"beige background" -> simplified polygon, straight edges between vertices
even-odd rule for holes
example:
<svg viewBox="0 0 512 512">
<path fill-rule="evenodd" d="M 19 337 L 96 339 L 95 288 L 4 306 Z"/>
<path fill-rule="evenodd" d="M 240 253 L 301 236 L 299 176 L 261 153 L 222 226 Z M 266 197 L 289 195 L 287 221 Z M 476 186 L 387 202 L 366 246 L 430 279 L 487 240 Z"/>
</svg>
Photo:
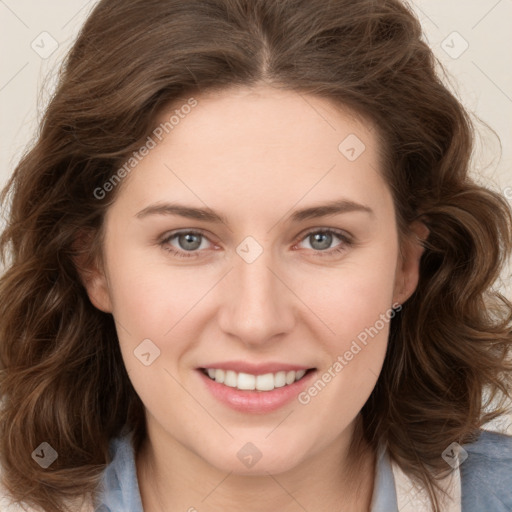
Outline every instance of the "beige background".
<svg viewBox="0 0 512 512">
<path fill-rule="evenodd" d="M 421 20 L 427 40 L 449 74 L 449 85 L 466 107 L 494 130 L 496 135 L 482 123 L 477 123 L 478 141 L 474 156 L 474 176 L 481 182 L 505 195 L 512 204 L 512 75 L 511 71 L 512 53 L 512 0 L 413 0 L 412 5 Z M 35 135 L 41 113 L 51 93 L 59 63 L 76 36 L 83 22 L 98 0 L 0 0 L 0 44 L 2 51 L 0 74 L 0 188 L 5 183 L 27 145 Z M 499 289 L 512 300 L 512 284 L 510 267 L 503 274 Z M 497 426 L 512 433 L 512 415 Z M 501 140 L 501 150 L 497 135 Z"/>
</svg>

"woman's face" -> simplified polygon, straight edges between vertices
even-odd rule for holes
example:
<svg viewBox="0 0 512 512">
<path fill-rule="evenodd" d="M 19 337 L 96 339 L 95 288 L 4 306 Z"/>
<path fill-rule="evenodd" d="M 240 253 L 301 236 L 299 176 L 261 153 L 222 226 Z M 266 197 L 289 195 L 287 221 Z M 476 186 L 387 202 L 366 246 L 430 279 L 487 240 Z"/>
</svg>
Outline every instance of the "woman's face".
<svg viewBox="0 0 512 512">
<path fill-rule="evenodd" d="M 104 273 L 99 272 L 86 283 L 92 303 L 115 317 L 123 359 L 131 381 L 146 408 L 149 434 L 154 443 L 172 442 L 219 469 L 241 473 L 283 472 L 351 437 L 355 419 L 375 385 L 385 356 L 392 305 L 405 301 L 416 287 L 420 246 L 411 242 L 404 249 L 404 258 L 400 258 L 393 200 L 380 172 L 377 142 L 374 128 L 319 98 L 259 86 L 196 97 L 197 103 L 173 128 L 130 172 L 105 218 Z M 160 121 L 166 122 L 179 105 L 162 114 Z"/>
</svg>

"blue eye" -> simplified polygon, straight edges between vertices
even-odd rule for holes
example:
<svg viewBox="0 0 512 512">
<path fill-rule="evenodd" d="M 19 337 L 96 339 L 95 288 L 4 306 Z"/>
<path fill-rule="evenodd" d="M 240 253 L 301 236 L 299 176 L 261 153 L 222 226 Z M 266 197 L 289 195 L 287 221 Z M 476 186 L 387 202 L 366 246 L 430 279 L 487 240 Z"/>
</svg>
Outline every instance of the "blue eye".
<svg viewBox="0 0 512 512">
<path fill-rule="evenodd" d="M 331 229 L 319 229 L 317 228 L 308 232 L 303 236 L 302 240 L 312 240 L 309 245 L 318 244 L 316 248 L 312 247 L 317 255 L 321 257 L 336 255 L 344 251 L 353 244 L 352 240 L 342 231 Z M 337 238 L 341 240 L 341 243 L 330 249 L 329 248 L 333 241 L 333 238 Z"/>
<path fill-rule="evenodd" d="M 201 247 L 201 239 L 207 239 L 201 232 L 195 231 L 182 231 L 170 235 L 164 239 L 161 243 L 164 249 L 170 252 L 174 255 L 178 257 L 188 258 L 196 256 L 195 252 Z M 178 240 L 178 244 L 184 248 L 182 249 L 178 249 L 174 246 L 170 245 L 171 241 L 176 238 Z"/>
<path fill-rule="evenodd" d="M 298 242 L 308 239 L 312 240 L 310 244 L 317 244 L 316 248 L 312 246 L 312 249 L 319 257 L 334 256 L 348 249 L 353 243 L 350 237 L 342 231 L 331 229 L 323 229 L 317 228 L 302 235 Z M 173 255 L 180 258 L 196 258 L 201 249 L 205 249 L 202 242 L 209 239 L 199 231 L 191 230 L 185 231 L 181 231 L 172 233 L 163 239 L 160 244 L 164 249 Z M 342 241 L 333 248 L 329 248 L 335 237 Z M 178 248 L 171 243 L 175 238 L 178 242 Z"/>
</svg>

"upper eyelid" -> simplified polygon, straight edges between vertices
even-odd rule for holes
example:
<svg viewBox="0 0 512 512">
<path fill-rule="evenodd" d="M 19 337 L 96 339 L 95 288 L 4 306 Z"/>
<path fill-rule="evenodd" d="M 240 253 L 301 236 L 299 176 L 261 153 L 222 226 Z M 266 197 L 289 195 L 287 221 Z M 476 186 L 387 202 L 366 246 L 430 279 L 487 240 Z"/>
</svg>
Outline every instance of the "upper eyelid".
<svg viewBox="0 0 512 512">
<path fill-rule="evenodd" d="M 314 233 L 332 233 L 343 241 L 343 239 L 352 240 L 353 236 L 344 230 L 333 228 L 323 228 L 309 228 L 302 232 L 297 236 L 296 240 L 300 242 L 300 241 Z"/>
<path fill-rule="evenodd" d="M 344 230 L 338 228 L 320 227 L 311 227 L 307 228 L 294 238 L 294 243 L 300 242 L 306 237 L 313 233 L 320 232 L 329 232 L 339 237 L 343 240 L 343 238 L 350 240 L 354 237 L 349 233 Z M 180 229 L 176 231 L 173 231 L 163 236 L 162 242 L 168 241 L 181 234 L 186 234 L 191 233 L 203 236 L 203 237 L 208 239 L 210 243 L 214 243 L 210 238 L 203 230 L 199 229 L 192 229 Z M 193 252 L 201 252 L 199 251 L 190 251 Z"/>
</svg>

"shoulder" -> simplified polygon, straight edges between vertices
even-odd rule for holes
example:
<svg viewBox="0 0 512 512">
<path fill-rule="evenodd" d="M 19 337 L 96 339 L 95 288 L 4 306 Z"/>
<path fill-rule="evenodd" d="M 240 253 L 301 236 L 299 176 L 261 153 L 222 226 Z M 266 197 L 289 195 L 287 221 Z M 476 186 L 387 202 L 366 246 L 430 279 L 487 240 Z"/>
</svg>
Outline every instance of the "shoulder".
<svg viewBox="0 0 512 512">
<path fill-rule="evenodd" d="M 5 487 L 3 478 L 4 472 L 2 466 L 0 466 L 0 511 L 3 512 L 41 512 L 41 511 L 27 506 L 17 502 L 14 502 L 12 497 Z"/>
<path fill-rule="evenodd" d="M 0 511 L 5 512 L 41 512 L 41 510 L 35 509 L 21 504 L 17 502 L 14 502 L 12 497 L 7 491 L 3 484 L 1 470 L 0 471 Z"/>
<path fill-rule="evenodd" d="M 142 511 L 134 461 L 134 452 L 130 432 L 111 439 L 109 449 L 111 457 L 111 461 L 103 471 L 99 490 L 100 498 L 99 509 L 96 496 L 84 495 L 66 503 L 71 510 L 78 512 L 93 512 L 97 510 L 133 510 Z M 3 484 L 3 470 L 0 465 L 0 512 L 46 512 L 42 509 L 30 507 L 24 503 L 15 502 Z M 101 501 L 102 497 L 106 501 Z"/>
<path fill-rule="evenodd" d="M 135 460 L 135 452 L 133 444 L 132 433 L 130 432 L 111 439 L 110 444 L 111 461 L 105 469 L 99 491 L 98 504 L 104 507 L 99 510 L 129 510 L 133 512 L 142 512 L 143 509 L 139 490 Z"/>
<path fill-rule="evenodd" d="M 482 430 L 476 441 L 463 445 L 463 449 L 467 452 L 467 459 L 460 465 L 462 500 L 462 511 L 467 512 L 479 511 L 494 512 L 510 512 L 512 508 L 512 436 L 492 431 Z"/>
<path fill-rule="evenodd" d="M 0 465 L 0 512 L 45 512 L 43 509 L 39 508 L 30 507 L 24 503 L 16 502 L 4 486 L 3 479 L 3 471 Z M 94 508 L 91 496 L 86 495 L 79 497 L 75 500 L 67 502 L 67 505 L 78 512 L 94 512 Z"/>
<path fill-rule="evenodd" d="M 0 512 L 45 512 L 43 509 L 30 507 L 24 503 L 14 502 L 11 496 L 7 492 L 4 487 L 0 484 Z M 74 502 L 69 502 L 67 506 L 76 507 L 72 509 L 81 512 L 94 512 L 95 510 L 92 500 L 88 497 L 84 497 Z"/>
</svg>

